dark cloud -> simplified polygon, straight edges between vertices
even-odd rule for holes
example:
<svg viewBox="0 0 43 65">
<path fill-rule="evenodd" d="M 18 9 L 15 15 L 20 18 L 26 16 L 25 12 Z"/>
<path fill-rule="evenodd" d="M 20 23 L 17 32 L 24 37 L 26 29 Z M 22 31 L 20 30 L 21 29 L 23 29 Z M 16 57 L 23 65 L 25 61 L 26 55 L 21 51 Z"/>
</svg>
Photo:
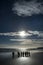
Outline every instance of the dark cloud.
<svg viewBox="0 0 43 65">
<path fill-rule="evenodd" d="M 26 0 L 20 1 L 22 0 L 19 1 L 15 3 L 14 4 L 13 9 L 12 7 L 12 11 L 15 11 L 13 12 L 19 16 L 31 16 L 35 14 L 43 14 L 43 6 L 41 2 L 37 2 L 37 0 L 25 1 Z"/>
</svg>

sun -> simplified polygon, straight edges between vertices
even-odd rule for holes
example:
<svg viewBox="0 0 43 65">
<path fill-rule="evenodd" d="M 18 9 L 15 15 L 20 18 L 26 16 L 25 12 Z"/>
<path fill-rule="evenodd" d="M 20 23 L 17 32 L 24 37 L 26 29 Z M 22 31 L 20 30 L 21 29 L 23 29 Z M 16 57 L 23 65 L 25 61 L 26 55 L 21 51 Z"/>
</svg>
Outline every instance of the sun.
<svg viewBox="0 0 43 65">
<path fill-rule="evenodd" d="M 26 36 L 26 32 L 24 31 L 20 31 L 19 34 L 21 37 L 25 37 Z"/>
</svg>

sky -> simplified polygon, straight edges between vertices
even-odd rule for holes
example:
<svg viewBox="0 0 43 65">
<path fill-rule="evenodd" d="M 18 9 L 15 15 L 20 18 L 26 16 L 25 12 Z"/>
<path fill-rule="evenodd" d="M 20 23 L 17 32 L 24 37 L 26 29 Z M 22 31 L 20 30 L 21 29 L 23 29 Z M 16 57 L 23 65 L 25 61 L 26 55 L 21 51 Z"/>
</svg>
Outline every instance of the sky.
<svg viewBox="0 0 43 65">
<path fill-rule="evenodd" d="M 43 46 L 43 0 L 0 0 L 0 48 L 2 45 L 2 48 L 5 43 L 5 46 L 10 44 L 11 45 L 23 45 L 21 44 L 27 45 L 32 47 L 34 45 L 39 46 Z M 27 35 L 25 37 L 21 37 L 19 34 L 19 32 L 23 32 L 21 31 L 25 31 L 25 35 Z"/>
</svg>

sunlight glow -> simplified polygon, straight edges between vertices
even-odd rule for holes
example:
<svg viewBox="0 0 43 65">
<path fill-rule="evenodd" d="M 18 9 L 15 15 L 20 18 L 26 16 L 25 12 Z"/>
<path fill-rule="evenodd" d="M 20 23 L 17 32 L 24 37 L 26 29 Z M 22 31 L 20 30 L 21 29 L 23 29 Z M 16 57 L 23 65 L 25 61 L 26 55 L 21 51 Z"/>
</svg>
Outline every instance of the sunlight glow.
<svg viewBox="0 0 43 65">
<path fill-rule="evenodd" d="M 24 31 L 20 31 L 19 34 L 21 37 L 25 37 L 26 36 L 26 32 Z"/>
<path fill-rule="evenodd" d="M 26 57 L 20 57 L 20 60 L 25 61 L 29 58 Z"/>
<path fill-rule="evenodd" d="M 30 57 L 20 57 L 17 59 L 17 63 L 18 62 L 23 64 L 28 63 L 31 61 L 32 61 Z"/>
<path fill-rule="evenodd" d="M 31 58 L 30 60 L 30 57 L 21 57 L 17 59 L 17 61 L 22 63 L 26 63 L 30 62 Z"/>
<path fill-rule="evenodd" d="M 26 51 L 26 48 L 20 48 L 21 51 Z"/>
</svg>

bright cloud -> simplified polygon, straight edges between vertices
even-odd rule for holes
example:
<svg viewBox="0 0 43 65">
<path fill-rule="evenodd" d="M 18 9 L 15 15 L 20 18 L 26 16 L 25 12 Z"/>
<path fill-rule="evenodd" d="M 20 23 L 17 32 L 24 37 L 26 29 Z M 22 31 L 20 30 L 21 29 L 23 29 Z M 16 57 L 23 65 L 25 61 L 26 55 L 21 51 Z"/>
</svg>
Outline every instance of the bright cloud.
<svg viewBox="0 0 43 65">
<path fill-rule="evenodd" d="M 43 31 L 34 31 L 30 30 L 26 32 L 25 31 L 25 36 L 29 37 L 28 36 L 30 37 L 34 35 L 38 35 L 36 36 L 41 37 L 43 38 Z M 2 35 L 7 36 L 20 36 L 19 32 L 9 32 L 5 33 L 0 33 L 0 36 L 4 36 Z"/>
<path fill-rule="evenodd" d="M 2 35 L 7 36 L 20 36 L 20 33 L 18 32 L 9 32 L 5 33 L 0 33 L 1 37 Z M 26 32 L 25 35 L 26 36 L 30 36 L 33 35 Z"/>
<path fill-rule="evenodd" d="M 38 31 L 27 31 L 30 33 L 36 35 L 37 34 L 38 36 L 40 32 Z"/>
<path fill-rule="evenodd" d="M 43 37 L 43 31 L 29 31 L 27 32 L 34 35 L 38 35 L 39 37 Z"/>
<path fill-rule="evenodd" d="M 43 47 L 43 39 L 10 39 L 10 41 L 16 41 L 17 43 L 20 42 L 20 45 L 23 46 L 23 44 L 26 48 L 26 46 L 29 47 L 41 47 L 39 46 Z"/>
<path fill-rule="evenodd" d="M 17 16 L 23 16 L 21 15 L 26 16 L 31 16 L 35 14 L 43 14 L 43 4 L 42 6 L 43 3 L 37 2 L 36 1 L 38 0 L 32 0 L 27 2 L 27 1 L 24 0 L 20 2 L 19 1 L 15 3 L 14 4 L 12 10 L 14 13 L 15 14 L 19 15 Z"/>
</svg>

